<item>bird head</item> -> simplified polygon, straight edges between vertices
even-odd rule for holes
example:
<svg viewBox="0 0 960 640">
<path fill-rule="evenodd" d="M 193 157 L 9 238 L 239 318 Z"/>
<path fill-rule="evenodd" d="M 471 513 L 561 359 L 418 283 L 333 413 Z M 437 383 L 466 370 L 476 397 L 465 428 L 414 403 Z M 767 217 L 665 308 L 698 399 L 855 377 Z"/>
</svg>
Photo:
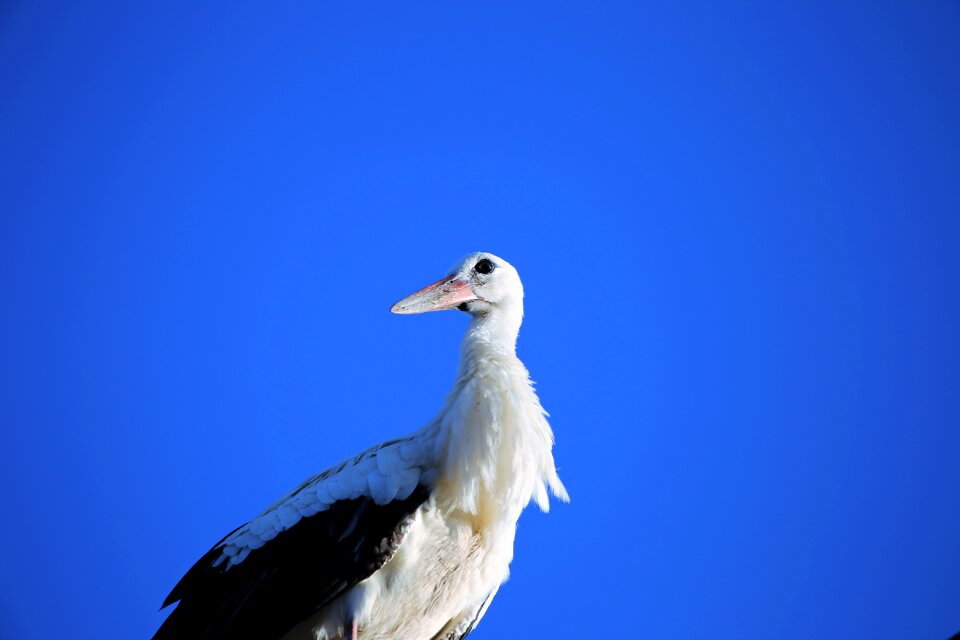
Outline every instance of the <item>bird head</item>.
<svg viewBox="0 0 960 640">
<path fill-rule="evenodd" d="M 393 305 L 391 312 L 398 314 L 413 314 L 452 309 L 464 311 L 476 317 L 491 315 L 522 315 L 523 288 L 517 270 L 503 259 L 487 252 L 479 252 L 468 255 L 457 263 L 444 278 L 410 295 Z"/>
</svg>

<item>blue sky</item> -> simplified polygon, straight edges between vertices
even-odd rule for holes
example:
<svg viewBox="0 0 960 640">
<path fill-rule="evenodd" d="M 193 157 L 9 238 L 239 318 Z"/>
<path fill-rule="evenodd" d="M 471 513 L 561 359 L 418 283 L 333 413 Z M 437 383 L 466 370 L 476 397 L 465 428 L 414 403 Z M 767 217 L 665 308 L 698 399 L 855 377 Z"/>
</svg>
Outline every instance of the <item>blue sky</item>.
<svg viewBox="0 0 960 640">
<path fill-rule="evenodd" d="M 556 458 L 573 502 L 521 518 L 513 571 L 475 637 L 579 638 L 588 634 L 652 638 L 943 638 L 960 629 L 960 454 L 957 285 L 960 217 L 960 10 L 955 3 L 692 3 L 256 4 L 12 2 L 0 8 L 0 495 L 4 517 L 0 532 L 0 637 L 35 640 L 57 629 L 76 639 L 149 637 L 165 616 L 156 609 L 178 578 L 211 544 L 307 476 L 369 445 L 416 429 L 436 412 L 452 378 L 465 316 L 451 313 L 408 318 L 388 314 L 391 303 L 441 276 L 462 255 L 479 249 L 498 253 L 518 267 L 527 289 L 527 317 L 518 343 L 557 432 Z"/>
</svg>

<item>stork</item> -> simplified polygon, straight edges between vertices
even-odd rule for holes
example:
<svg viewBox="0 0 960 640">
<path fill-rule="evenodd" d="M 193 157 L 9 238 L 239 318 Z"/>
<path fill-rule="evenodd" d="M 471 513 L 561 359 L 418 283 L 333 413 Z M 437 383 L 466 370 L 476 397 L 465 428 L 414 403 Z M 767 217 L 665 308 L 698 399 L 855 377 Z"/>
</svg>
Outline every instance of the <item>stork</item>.
<svg viewBox="0 0 960 640">
<path fill-rule="evenodd" d="M 444 278 L 397 302 L 390 311 L 403 315 L 458 308 L 472 316 L 462 344 L 456 380 L 439 414 L 413 434 L 377 445 L 306 480 L 251 521 L 235 529 L 203 556 L 176 585 L 162 606 L 178 603 L 155 635 L 153 640 L 461 640 L 474 629 L 509 572 L 518 517 L 531 500 L 546 512 L 549 508 L 548 489 L 562 501 L 569 499 L 555 469 L 552 432 L 524 364 L 516 357 L 515 346 L 523 314 L 523 289 L 516 269 L 500 257 L 484 252 L 467 255 Z"/>
</svg>

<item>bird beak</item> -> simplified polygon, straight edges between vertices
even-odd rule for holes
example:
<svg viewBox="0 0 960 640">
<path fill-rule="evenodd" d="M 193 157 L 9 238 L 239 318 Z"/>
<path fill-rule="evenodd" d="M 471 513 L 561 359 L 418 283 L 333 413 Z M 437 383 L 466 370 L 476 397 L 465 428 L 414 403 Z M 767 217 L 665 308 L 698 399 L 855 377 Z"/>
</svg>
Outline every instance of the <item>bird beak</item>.
<svg viewBox="0 0 960 640">
<path fill-rule="evenodd" d="M 391 312 L 397 314 L 415 314 L 433 311 L 452 309 L 465 302 L 478 299 L 477 295 L 473 293 L 469 282 L 455 277 L 449 276 L 424 288 L 399 301 L 391 308 Z"/>
</svg>

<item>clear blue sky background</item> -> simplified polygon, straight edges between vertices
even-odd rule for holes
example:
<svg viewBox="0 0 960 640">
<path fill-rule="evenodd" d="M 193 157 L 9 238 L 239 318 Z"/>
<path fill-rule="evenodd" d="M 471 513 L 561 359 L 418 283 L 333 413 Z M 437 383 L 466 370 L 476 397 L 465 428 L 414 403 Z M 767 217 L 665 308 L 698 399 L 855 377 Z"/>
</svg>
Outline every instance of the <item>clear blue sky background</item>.
<svg viewBox="0 0 960 640">
<path fill-rule="evenodd" d="M 518 346 L 553 417 L 557 461 L 574 501 L 521 519 L 513 574 L 476 633 L 476 638 L 943 638 L 960 629 L 960 426 L 958 418 L 958 246 L 960 235 L 960 9 L 957 3 L 671 3 L 228 3 L 200 9 L 192 4 L 23 2 L 0 6 L 0 498 L 0 639 L 148 638 L 164 617 L 156 608 L 179 577 L 214 542 L 305 477 L 372 443 L 416 429 L 433 415 L 450 385 L 465 317 L 456 313 L 397 318 L 386 311 L 395 300 L 439 277 L 459 256 L 477 249 L 498 253 L 517 265 L 527 287 L 527 317 Z"/>
</svg>

